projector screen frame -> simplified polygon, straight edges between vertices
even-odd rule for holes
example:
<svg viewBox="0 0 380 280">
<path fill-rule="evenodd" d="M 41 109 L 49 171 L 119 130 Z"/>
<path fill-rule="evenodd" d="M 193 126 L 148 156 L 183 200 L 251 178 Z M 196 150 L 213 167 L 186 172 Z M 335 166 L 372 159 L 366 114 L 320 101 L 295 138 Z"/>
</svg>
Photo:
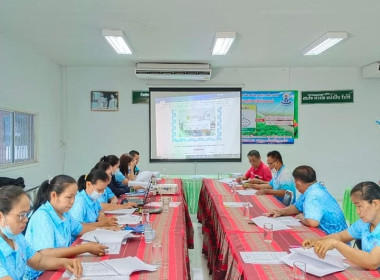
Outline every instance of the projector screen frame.
<svg viewBox="0 0 380 280">
<path fill-rule="evenodd" d="M 242 162 L 242 146 L 241 123 L 241 118 L 242 110 L 241 112 L 242 96 L 242 87 L 150 87 L 149 90 L 149 162 L 153 163 L 156 162 Z M 239 140 L 239 148 L 240 154 L 239 158 L 201 158 L 179 159 L 162 159 L 152 158 L 152 115 L 151 108 L 152 104 L 151 95 L 151 91 L 158 91 L 179 92 L 177 93 L 186 92 L 239 92 L 240 94 L 239 103 L 240 101 L 239 112 Z"/>
</svg>

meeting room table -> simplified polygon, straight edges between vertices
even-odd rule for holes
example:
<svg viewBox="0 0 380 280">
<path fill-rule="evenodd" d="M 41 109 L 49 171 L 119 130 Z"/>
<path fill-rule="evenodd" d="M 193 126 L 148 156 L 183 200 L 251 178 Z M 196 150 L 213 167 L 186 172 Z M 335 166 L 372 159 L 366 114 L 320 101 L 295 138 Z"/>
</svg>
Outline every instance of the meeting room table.
<svg viewBox="0 0 380 280">
<path fill-rule="evenodd" d="M 243 218 L 243 208 L 235 207 L 225 207 L 224 202 L 249 202 L 254 206 L 249 208 L 250 218 L 258 217 L 272 209 L 286 207 L 272 195 L 242 195 L 238 193 L 232 194 L 229 185 L 212 179 L 204 179 L 201 189 L 197 216 L 198 220 L 202 224 L 203 242 L 202 252 L 207 258 L 209 270 L 213 280 L 230 279 L 293 279 L 292 268 L 285 264 L 254 264 L 244 263 L 239 252 L 278 252 L 282 251 L 289 252 L 290 248 L 300 247 L 304 239 L 326 236 L 320 229 L 303 226 L 291 226 L 289 230 L 274 231 L 272 243 L 264 242 L 263 229 Z M 341 279 L 372 279 L 380 277 L 379 271 L 369 271 L 361 268 L 345 260 L 350 265 L 346 270 L 319 278 L 310 274 L 306 274 L 306 279 L 323 279 L 328 280 Z"/>
<path fill-rule="evenodd" d="M 156 232 L 154 242 L 158 242 L 162 243 L 162 265 L 154 272 L 147 272 L 141 271 L 133 273 L 130 277 L 130 280 L 155 280 L 160 279 L 164 280 L 173 279 L 190 279 L 190 267 L 188 253 L 188 249 L 193 249 L 193 229 L 185 198 L 184 197 L 181 180 L 179 179 L 166 179 L 160 183 L 174 183 L 178 185 L 178 192 L 174 195 L 162 195 L 171 197 L 171 202 L 181 202 L 179 206 L 175 207 L 169 207 L 169 211 L 150 215 L 150 220 Z M 131 256 L 135 256 L 148 264 L 152 263 L 152 243 L 146 244 L 143 236 L 128 238 L 126 244 L 122 245 L 120 253 L 116 255 L 107 255 L 100 257 L 86 254 L 79 256 L 82 262 L 96 262 L 108 259 L 121 258 Z M 38 279 L 47 280 L 52 280 L 65 279 L 63 270 L 58 271 L 47 271 Z M 147 203 L 160 201 L 161 195 L 150 195 L 147 199 Z M 80 244 L 82 241 L 79 237 L 72 245 Z"/>
</svg>

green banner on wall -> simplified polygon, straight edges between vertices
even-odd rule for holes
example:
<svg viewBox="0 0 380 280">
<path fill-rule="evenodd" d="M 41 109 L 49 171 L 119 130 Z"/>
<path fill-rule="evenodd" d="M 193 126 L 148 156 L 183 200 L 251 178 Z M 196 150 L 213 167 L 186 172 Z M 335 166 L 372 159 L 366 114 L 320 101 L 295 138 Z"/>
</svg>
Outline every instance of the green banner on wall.
<svg viewBox="0 0 380 280">
<path fill-rule="evenodd" d="M 149 91 L 143 91 L 133 90 L 132 93 L 132 102 L 133 104 L 142 103 L 148 104 L 149 102 Z"/>
<path fill-rule="evenodd" d="M 304 104 L 329 103 L 353 103 L 354 101 L 353 96 L 355 91 L 351 90 L 334 90 L 332 91 L 302 91 L 301 96 L 301 103 Z"/>
</svg>

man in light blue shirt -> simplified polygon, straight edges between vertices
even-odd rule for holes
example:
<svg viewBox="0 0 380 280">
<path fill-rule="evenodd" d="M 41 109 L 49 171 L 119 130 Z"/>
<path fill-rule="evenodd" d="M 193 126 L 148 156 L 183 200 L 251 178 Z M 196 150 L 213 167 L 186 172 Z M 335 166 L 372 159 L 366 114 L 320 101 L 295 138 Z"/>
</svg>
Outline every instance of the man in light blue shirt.
<svg viewBox="0 0 380 280">
<path fill-rule="evenodd" d="M 296 191 L 295 184 L 293 178 L 291 174 L 285 167 L 283 163 L 281 154 L 277 151 L 272 151 L 267 154 L 267 163 L 272 172 L 272 177 L 271 181 L 267 184 L 253 184 L 252 186 L 257 190 L 256 195 L 260 195 L 264 194 L 269 195 L 273 195 L 282 202 L 284 197 L 287 192 L 291 192 L 292 199 L 286 205 L 294 203 L 296 196 Z"/>
<path fill-rule="evenodd" d="M 317 227 L 328 234 L 339 232 L 345 230 L 347 227 L 343 213 L 337 202 L 327 190 L 324 186 L 316 181 L 316 174 L 313 168 L 309 166 L 298 166 L 293 172 L 296 188 L 302 194 L 298 199 L 295 204 L 282 209 L 275 209 L 266 214 L 276 217 L 280 216 L 295 215 L 304 225 L 312 227 Z"/>
</svg>

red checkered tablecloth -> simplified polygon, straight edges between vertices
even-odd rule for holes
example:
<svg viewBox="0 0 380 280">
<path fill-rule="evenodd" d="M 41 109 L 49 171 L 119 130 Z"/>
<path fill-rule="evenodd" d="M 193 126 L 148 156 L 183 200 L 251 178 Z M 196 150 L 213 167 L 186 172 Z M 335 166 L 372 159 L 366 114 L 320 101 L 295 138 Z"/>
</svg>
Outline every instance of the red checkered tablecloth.
<svg viewBox="0 0 380 280">
<path fill-rule="evenodd" d="M 198 212 L 198 220 L 202 223 L 203 239 L 203 252 L 207 257 L 210 271 L 213 280 L 230 279 L 293 279 L 291 268 L 285 264 L 271 265 L 244 264 L 239 252 L 248 251 L 288 251 L 290 246 L 300 246 L 305 238 L 315 238 L 326 235 L 318 229 L 302 226 L 293 227 L 289 230 L 277 231 L 273 232 L 273 243 L 264 242 L 262 229 L 253 224 L 249 224 L 243 217 L 243 208 L 224 207 L 223 202 L 249 202 L 254 206 L 250 208 L 250 217 L 259 216 L 271 209 L 286 207 L 274 197 L 265 195 L 259 196 L 245 196 L 237 194 L 232 195 L 228 185 L 215 180 L 204 179 L 200 194 Z M 307 279 L 324 279 L 328 280 L 339 279 L 351 279 L 355 278 L 366 279 L 373 279 L 380 276 L 379 271 L 368 271 L 351 264 L 347 270 L 320 278 L 307 274 Z"/>
</svg>

